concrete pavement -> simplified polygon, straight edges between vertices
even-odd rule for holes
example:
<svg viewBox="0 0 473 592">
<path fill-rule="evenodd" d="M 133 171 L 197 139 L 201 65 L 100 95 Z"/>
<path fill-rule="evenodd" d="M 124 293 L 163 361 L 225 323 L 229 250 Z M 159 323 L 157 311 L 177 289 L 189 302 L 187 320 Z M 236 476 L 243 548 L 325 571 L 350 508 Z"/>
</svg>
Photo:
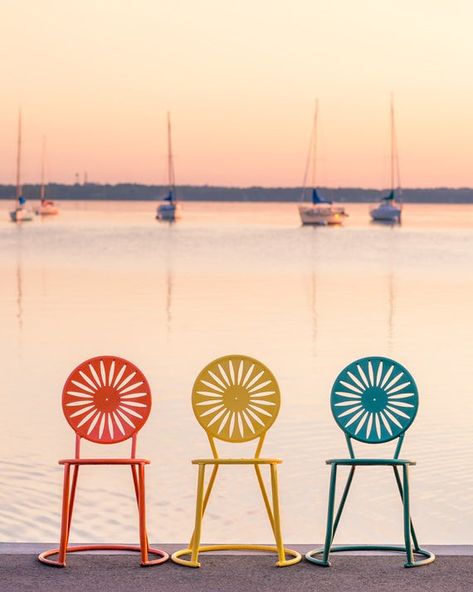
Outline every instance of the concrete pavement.
<svg viewBox="0 0 473 592">
<path fill-rule="evenodd" d="M 33 553 L 10 554 L 0 554 L 0 588 L 1 592 L 163 592 L 393 592 L 471 592 L 473 588 L 473 557 L 469 555 L 440 555 L 432 565 L 410 569 L 403 568 L 403 556 L 356 556 L 340 555 L 333 558 L 333 567 L 321 568 L 305 562 L 286 568 L 276 568 L 272 557 L 268 555 L 201 555 L 202 567 L 198 570 L 175 565 L 171 561 L 158 566 L 143 568 L 139 567 L 138 556 L 121 554 L 113 555 L 70 555 L 67 568 L 60 569 L 40 564 Z"/>
</svg>

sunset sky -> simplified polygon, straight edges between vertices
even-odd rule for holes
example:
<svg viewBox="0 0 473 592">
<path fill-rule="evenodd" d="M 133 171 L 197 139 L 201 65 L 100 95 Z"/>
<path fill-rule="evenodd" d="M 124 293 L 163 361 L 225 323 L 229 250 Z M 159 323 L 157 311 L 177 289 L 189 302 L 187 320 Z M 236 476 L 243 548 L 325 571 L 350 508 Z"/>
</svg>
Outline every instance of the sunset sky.
<svg viewBox="0 0 473 592">
<path fill-rule="evenodd" d="M 73 183 L 75 171 L 87 171 L 90 181 L 164 183 L 166 176 L 166 110 L 172 113 L 177 184 L 296 186 L 302 181 L 315 99 L 319 98 L 318 184 L 330 186 L 386 187 L 389 183 L 389 93 L 394 92 L 402 183 L 404 187 L 473 186 L 473 3 L 468 0 L 138 0 L 2 0 L 0 11 L 0 183 L 14 183 L 17 110 L 22 105 L 24 124 L 24 182 L 38 182 L 40 172 L 41 137 L 47 135 L 49 180 Z"/>
</svg>

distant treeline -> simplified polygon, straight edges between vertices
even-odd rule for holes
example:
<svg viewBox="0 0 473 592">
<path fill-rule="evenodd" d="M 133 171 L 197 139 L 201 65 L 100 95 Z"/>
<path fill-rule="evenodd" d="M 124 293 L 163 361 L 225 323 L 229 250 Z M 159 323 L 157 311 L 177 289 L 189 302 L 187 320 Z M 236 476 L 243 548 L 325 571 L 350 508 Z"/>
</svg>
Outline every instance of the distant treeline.
<svg viewBox="0 0 473 592">
<path fill-rule="evenodd" d="M 114 185 L 93 183 L 68 185 L 51 183 L 47 187 L 46 195 L 49 199 L 60 200 L 159 200 L 167 194 L 167 186 L 124 183 Z M 302 189 L 297 187 L 289 188 L 245 187 L 193 186 L 189 185 L 177 187 L 177 195 L 179 199 L 194 201 L 218 201 L 229 202 L 236 201 L 259 202 L 291 202 L 300 200 Z M 430 188 L 428 189 L 402 189 L 402 199 L 407 202 L 416 203 L 473 203 L 473 188 Z M 337 188 L 319 187 L 321 196 L 341 202 L 372 202 L 387 194 L 388 190 L 381 190 L 358 188 Z M 23 195 L 30 199 L 39 199 L 39 185 L 23 185 Z M 0 185 L 0 199 L 12 199 L 15 194 L 15 187 L 11 185 Z"/>
</svg>

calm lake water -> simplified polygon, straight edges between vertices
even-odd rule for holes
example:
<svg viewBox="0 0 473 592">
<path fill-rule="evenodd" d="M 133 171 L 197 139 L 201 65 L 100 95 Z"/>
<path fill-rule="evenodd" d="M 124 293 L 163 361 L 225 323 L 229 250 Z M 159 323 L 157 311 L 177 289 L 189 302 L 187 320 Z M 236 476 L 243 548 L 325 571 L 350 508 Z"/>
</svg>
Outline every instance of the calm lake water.
<svg viewBox="0 0 473 592">
<path fill-rule="evenodd" d="M 426 543 L 473 543 L 473 205 L 406 205 L 402 227 L 373 226 L 368 220 L 368 205 L 347 205 L 350 215 L 344 228 L 300 227 L 296 204 L 184 203 L 183 219 L 173 226 L 153 220 L 155 203 L 65 203 L 60 216 L 17 227 L 7 221 L 8 202 L 0 205 L 0 355 L 2 360 L 0 454 L 0 541 L 54 541 L 58 539 L 62 471 L 56 460 L 73 455 L 74 436 L 61 411 L 61 388 L 70 371 L 83 359 L 105 353 L 127 357 L 143 370 L 152 387 L 154 404 L 150 419 L 139 436 L 138 454 L 152 459 L 147 482 L 150 539 L 154 541 L 181 542 L 189 539 L 193 525 L 196 472 L 189 459 L 209 454 L 207 438 L 193 416 L 189 395 L 196 375 L 212 358 L 230 353 L 246 353 L 268 364 L 280 383 L 282 398 L 281 414 L 267 436 L 263 454 L 283 457 L 280 476 L 284 534 L 287 544 L 323 541 L 329 471 L 323 460 L 346 453 L 344 436 L 332 419 L 329 404 L 330 386 L 343 365 L 363 355 L 387 355 L 407 365 L 420 389 L 420 412 L 406 437 L 402 457 L 418 460 L 412 471 L 413 516 L 420 540 Z M 137 541 L 136 514 L 130 474 L 124 467 L 87 467 L 81 473 L 71 541 Z M 204 522 L 204 542 L 263 542 L 272 540 L 254 474 L 247 466 L 221 470 Z M 338 542 L 396 542 L 402 540 L 401 506 L 391 471 L 378 467 L 358 471 L 337 538 Z M 84 454 L 104 453 L 91 445 L 84 447 Z M 113 454 L 119 456 L 128 448 L 118 445 Z M 238 445 L 233 454 L 245 455 Z"/>
</svg>

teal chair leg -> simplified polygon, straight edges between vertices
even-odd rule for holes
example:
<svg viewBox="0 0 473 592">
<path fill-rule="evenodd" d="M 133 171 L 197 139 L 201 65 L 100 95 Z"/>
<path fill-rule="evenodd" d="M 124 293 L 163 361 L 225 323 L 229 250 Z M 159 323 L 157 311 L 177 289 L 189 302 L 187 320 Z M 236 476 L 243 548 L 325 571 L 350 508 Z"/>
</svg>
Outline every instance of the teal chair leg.
<svg viewBox="0 0 473 592">
<path fill-rule="evenodd" d="M 428 564 L 435 560 L 435 555 L 429 551 L 423 549 L 419 546 L 413 524 L 410 515 L 409 492 L 409 481 L 408 466 L 404 464 L 402 481 L 397 467 L 393 466 L 395 476 L 403 507 L 403 518 L 405 546 L 383 545 L 342 545 L 332 546 L 333 541 L 352 482 L 356 466 L 352 466 L 344 489 L 336 515 L 334 520 L 334 511 L 336 487 L 336 464 L 332 464 L 330 483 L 326 535 L 324 547 L 309 551 L 305 556 L 309 562 L 326 567 L 330 566 L 329 557 L 331 552 L 356 551 L 394 551 L 406 553 L 407 559 L 404 567 L 415 567 Z M 423 559 L 414 560 L 414 554 L 423 556 Z M 322 555 L 321 559 L 317 555 Z"/>
<path fill-rule="evenodd" d="M 404 531 L 406 550 L 407 562 L 403 565 L 406 567 L 415 567 L 429 564 L 435 560 L 435 555 L 431 552 L 420 547 L 418 541 L 410 514 L 409 491 L 409 485 L 408 466 L 403 467 L 403 484 L 396 466 L 393 467 L 398 488 L 403 505 L 404 515 Z M 414 554 L 422 555 L 424 559 L 418 560 L 414 560 Z M 409 539 L 406 533 L 410 533 Z M 412 546 L 409 540 L 412 539 Z"/>
<path fill-rule="evenodd" d="M 321 549 L 316 549 L 306 554 L 306 559 L 311 562 L 326 567 L 330 566 L 329 558 L 331 546 L 334 534 L 334 511 L 336 488 L 337 465 L 332 463 L 331 470 L 327 518 L 326 534 L 324 547 Z M 340 518 L 340 507 L 336 519 L 337 526 Z M 322 559 L 318 558 L 313 555 L 324 553 Z"/>
<path fill-rule="evenodd" d="M 315 549 L 309 552 L 304 556 L 307 560 L 318 565 L 326 567 L 330 566 L 329 558 L 330 552 L 340 550 L 337 548 L 332 548 L 332 543 L 340 521 L 341 517 L 351 485 L 355 471 L 355 466 L 351 467 L 350 472 L 341 497 L 335 520 L 333 520 L 333 513 L 335 501 L 336 487 L 336 476 L 337 464 L 332 464 L 330 484 L 327 523 L 326 538 L 324 547 L 320 549 Z M 315 557 L 323 553 L 322 559 Z"/>
<path fill-rule="evenodd" d="M 332 536 L 332 542 L 334 538 L 339 524 L 339 523 L 345 504 L 351 485 L 355 471 L 355 466 L 351 467 L 349 475 L 342 495 L 336 517 L 334 522 Z"/>
<path fill-rule="evenodd" d="M 409 488 L 409 479 L 408 466 L 403 464 L 403 493 L 402 497 L 403 503 L 404 532 L 405 545 L 407 560 L 404 567 L 413 567 L 413 555 L 411 543 L 411 528 L 410 511 Z"/>
<path fill-rule="evenodd" d="M 326 535 L 323 555 L 322 564 L 330 567 L 329 559 L 330 549 L 333 538 L 333 520 L 336 489 L 337 466 L 333 464 L 331 470 L 329 497 L 327 519 Z"/>
<path fill-rule="evenodd" d="M 398 470 L 399 469 L 394 465 L 393 470 L 400 495 L 404 507 L 404 497 L 403 488 L 400 476 Z M 414 527 L 411 518 L 410 520 L 410 524 L 411 536 L 413 544 L 414 549 L 415 553 L 420 548 L 418 542 Z"/>
</svg>

